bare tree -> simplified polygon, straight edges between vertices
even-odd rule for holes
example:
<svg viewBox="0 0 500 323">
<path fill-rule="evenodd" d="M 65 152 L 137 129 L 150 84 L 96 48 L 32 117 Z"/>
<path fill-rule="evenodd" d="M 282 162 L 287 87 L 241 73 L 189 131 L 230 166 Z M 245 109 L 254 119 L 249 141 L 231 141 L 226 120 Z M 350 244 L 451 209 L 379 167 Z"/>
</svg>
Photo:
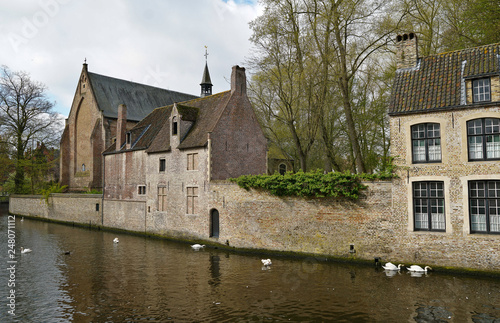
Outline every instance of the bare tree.
<svg viewBox="0 0 500 323">
<path fill-rule="evenodd" d="M 43 142 L 47 144 L 53 143 L 59 138 L 58 125 L 59 121 L 56 113 L 52 111 L 53 103 L 49 101 L 45 94 L 46 86 L 39 82 L 31 80 L 29 74 L 22 72 L 13 72 L 7 66 L 2 66 L 0 73 L 0 137 L 3 142 L 9 145 L 13 154 L 12 159 L 15 165 L 14 193 L 20 193 L 24 182 L 25 152 L 29 145 L 32 145 L 37 142 Z"/>
</svg>

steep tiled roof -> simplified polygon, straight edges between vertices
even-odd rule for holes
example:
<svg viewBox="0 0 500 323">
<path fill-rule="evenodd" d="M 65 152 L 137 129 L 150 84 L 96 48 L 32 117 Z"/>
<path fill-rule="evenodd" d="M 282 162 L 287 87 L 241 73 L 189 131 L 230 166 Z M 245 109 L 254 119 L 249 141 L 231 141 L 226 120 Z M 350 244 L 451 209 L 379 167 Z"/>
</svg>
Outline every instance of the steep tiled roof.
<svg viewBox="0 0 500 323">
<path fill-rule="evenodd" d="M 136 121 L 140 121 L 146 116 L 155 108 L 169 105 L 175 102 L 181 102 L 197 98 L 197 96 L 168 90 L 137 83 L 123 80 L 88 72 L 89 79 L 99 107 L 102 110 L 105 117 L 113 118 L 117 118 L 117 108 L 119 104 L 125 104 L 127 107 L 127 119 Z"/>
<path fill-rule="evenodd" d="M 439 54 L 421 58 L 414 68 L 397 70 L 393 86 L 389 110 L 389 114 L 411 113 L 464 107 L 462 88 L 465 79 L 500 74 L 500 43 L 457 51 Z"/>
<path fill-rule="evenodd" d="M 207 133 L 213 130 L 219 118 L 226 106 L 231 95 L 231 91 L 227 91 L 216 94 L 176 104 L 182 120 L 193 122 L 193 126 L 182 141 L 178 148 L 181 149 L 186 149 L 205 146 L 208 138 Z M 154 110 L 145 118 L 136 125 L 130 130 L 131 136 L 132 150 L 138 150 L 145 149 L 149 153 L 168 151 L 171 149 L 170 144 L 170 124 L 168 120 L 171 114 L 174 104 L 169 106 L 158 108 Z M 104 153 L 111 153 L 115 151 L 115 146 L 111 145 Z"/>
</svg>

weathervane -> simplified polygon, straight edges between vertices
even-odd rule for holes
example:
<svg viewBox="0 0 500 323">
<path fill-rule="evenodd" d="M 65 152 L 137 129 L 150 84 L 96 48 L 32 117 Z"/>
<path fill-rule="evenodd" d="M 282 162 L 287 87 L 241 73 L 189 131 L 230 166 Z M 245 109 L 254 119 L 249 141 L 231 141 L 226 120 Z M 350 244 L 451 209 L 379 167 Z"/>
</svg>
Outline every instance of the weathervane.
<svg viewBox="0 0 500 323">
<path fill-rule="evenodd" d="M 206 63 L 207 62 L 208 54 L 209 56 L 208 52 L 208 48 L 205 44 L 204 48 L 205 46 L 205 54 L 204 55 L 206 59 Z"/>
</svg>

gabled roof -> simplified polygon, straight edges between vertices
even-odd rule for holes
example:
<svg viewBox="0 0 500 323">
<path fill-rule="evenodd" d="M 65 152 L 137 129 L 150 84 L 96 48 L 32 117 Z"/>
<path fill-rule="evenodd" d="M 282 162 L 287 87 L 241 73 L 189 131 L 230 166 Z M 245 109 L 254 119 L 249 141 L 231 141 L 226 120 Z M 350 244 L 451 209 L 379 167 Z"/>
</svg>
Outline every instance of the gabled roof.
<svg viewBox="0 0 500 323">
<path fill-rule="evenodd" d="M 231 91 L 226 91 L 220 93 L 188 101 L 177 103 L 176 106 L 182 120 L 194 122 L 192 126 L 177 148 L 184 149 L 202 147 L 206 145 L 208 139 L 207 134 L 214 129 L 231 96 Z M 132 150 L 141 150 L 146 149 L 146 152 L 151 153 L 167 151 L 171 150 L 170 141 L 170 124 L 168 121 L 173 109 L 174 105 L 170 105 L 165 107 L 157 108 L 136 125 L 130 130 L 131 136 Z M 104 153 L 110 153 L 115 152 L 115 145 L 111 145 Z"/>
<path fill-rule="evenodd" d="M 476 78 L 495 75 L 500 75 L 500 43 L 423 57 L 418 60 L 417 67 L 397 70 L 393 86 L 389 110 L 389 114 L 413 113 L 465 107 L 463 88 L 465 79 Z"/>
<path fill-rule="evenodd" d="M 89 72 L 87 72 L 99 109 L 103 111 L 104 116 L 110 118 L 117 118 L 117 109 L 119 104 L 125 104 L 127 107 L 127 120 L 140 121 L 145 117 L 155 108 L 169 105 L 175 102 L 180 102 L 197 98 L 197 96 L 173 91 L 119 79 Z"/>
</svg>

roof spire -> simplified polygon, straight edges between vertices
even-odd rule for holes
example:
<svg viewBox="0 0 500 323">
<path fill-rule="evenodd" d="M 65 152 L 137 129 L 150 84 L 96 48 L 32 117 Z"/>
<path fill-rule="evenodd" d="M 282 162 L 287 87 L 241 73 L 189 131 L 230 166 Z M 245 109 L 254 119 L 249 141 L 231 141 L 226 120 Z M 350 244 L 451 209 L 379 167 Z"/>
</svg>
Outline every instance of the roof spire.
<svg viewBox="0 0 500 323">
<path fill-rule="evenodd" d="M 201 97 L 203 97 L 208 96 L 212 94 L 212 85 L 210 76 L 208 68 L 208 50 L 206 45 L 205 47 L 205 54 L 204 54 L 206 62 L 201 84 L 200 83 L 201 89 Z"/>
</svg>

